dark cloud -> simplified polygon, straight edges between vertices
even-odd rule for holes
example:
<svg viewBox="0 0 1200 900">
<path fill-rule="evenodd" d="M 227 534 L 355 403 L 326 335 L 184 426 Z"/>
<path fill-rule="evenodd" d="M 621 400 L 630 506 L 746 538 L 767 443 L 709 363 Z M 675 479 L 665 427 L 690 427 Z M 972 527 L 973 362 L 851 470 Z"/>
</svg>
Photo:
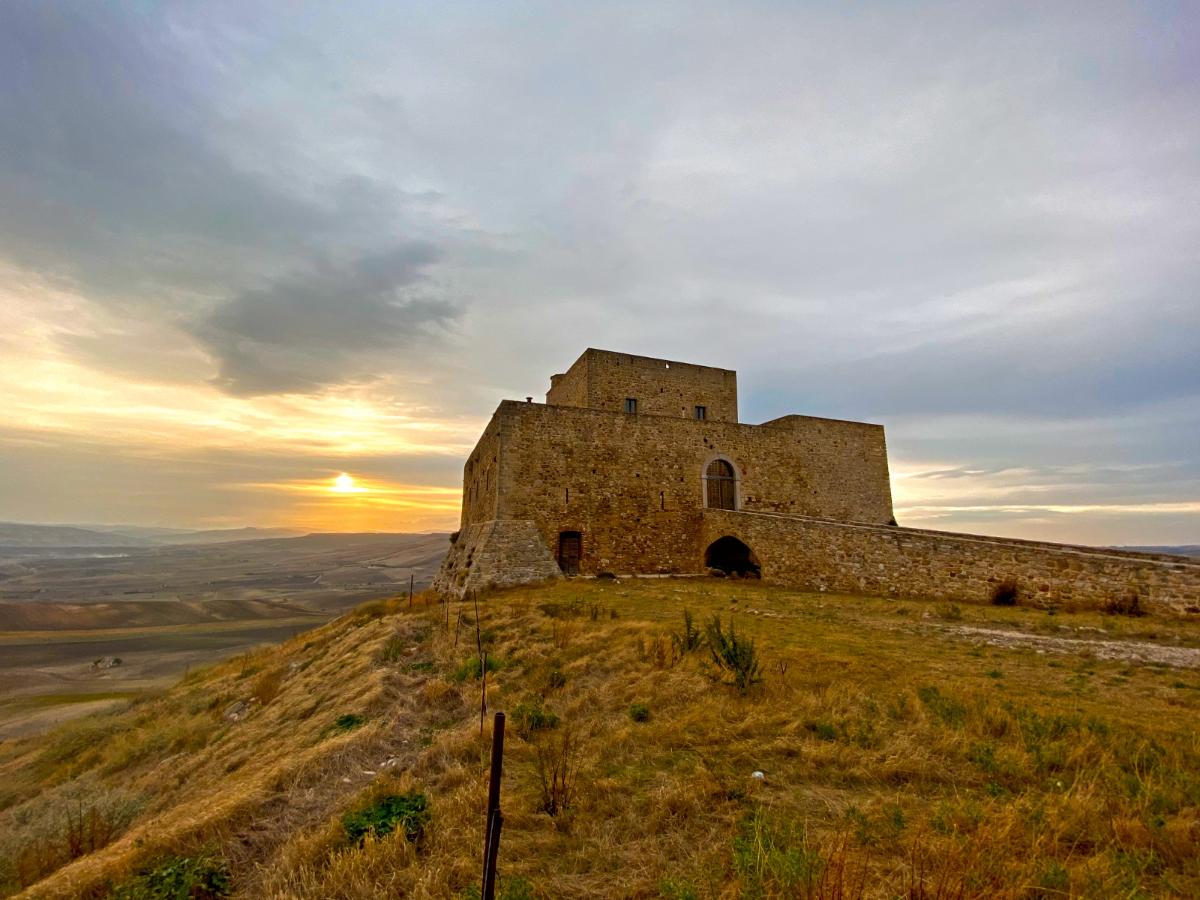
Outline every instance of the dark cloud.
<svg viewBox="0 0 1200 900">
<path fill-rule="evenodd" d="M 397 352 L 420 345 L 453 319 L 458 312 L 449 301 L 420 295 L 426 267 L 438 258 L 433 246 L 411 242 L 341 267 L 323 262 L 301 275 L 293 274 L 264 289 L 247 292 L 212 310 L 193 331 L 220 366 L 215 382 L 229 393 L 241 395 L 313 391 L 327 384 L 376 375 L 387 363 L 380 351 Z"/>
</svg>

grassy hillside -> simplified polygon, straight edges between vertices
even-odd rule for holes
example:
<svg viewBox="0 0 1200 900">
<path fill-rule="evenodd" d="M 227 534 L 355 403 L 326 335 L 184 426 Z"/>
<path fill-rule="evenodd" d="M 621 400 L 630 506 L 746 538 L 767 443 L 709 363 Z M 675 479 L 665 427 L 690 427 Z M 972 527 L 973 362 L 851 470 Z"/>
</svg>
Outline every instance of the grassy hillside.
<svg viewBox="0 0 1200 900">
<path fill-rule="evenodd" d="M 1200 623 L 812 595 L 731 580 L 572 583 L 494 595 L 479 601 L 480 637 L 488 651 L 488 710 L 506 709 L 510 723 L 502 797 L 501 897 L 760 897 L 1197 896 L 1200 892 L 1200 671 Z M 0 886 L 33 897 L 170 897 L 167 886 L 200 885 L 191 896 L 302 897 L 471 896 L 479 876 L 489 735 L 480 735 L 480 684 L 473 605 L 407 607 L 400 601 L 370 605 L 293 640 L 190 675 L 174 689 L 115 714 L 82 720 L 43 737 L 0 744 Z M 701 632 L 713 616 L 755 643 L 760 678 L 741 690 L 684 631 L 685 609 Z M 1146 664 L 1120 659 L 1132 639 Z"/>
</svg>

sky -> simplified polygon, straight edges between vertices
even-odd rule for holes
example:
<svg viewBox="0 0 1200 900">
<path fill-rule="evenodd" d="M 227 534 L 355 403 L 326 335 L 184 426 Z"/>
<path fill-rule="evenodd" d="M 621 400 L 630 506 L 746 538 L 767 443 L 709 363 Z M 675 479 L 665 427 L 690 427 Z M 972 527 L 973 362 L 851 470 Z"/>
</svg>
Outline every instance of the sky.
<svg viewBox="0 0 1200 900">
<path fill-rule="evenodd" d="M 414 531 L 456 527 L 463 461 L 500 398 L 543 397 L 550 378 L 590 346 L 738 369 L 743 422 L 796 413 L 878 422 L 886 426 L 897 520 L 906 525 L 1088 543 L 1200 543 L 1200 7 L 1190 3 L 449 3 L 73 2 L 17 0 L 0 4 L 0 462 L 0 519 L 25 522 Z"/>
</svg>

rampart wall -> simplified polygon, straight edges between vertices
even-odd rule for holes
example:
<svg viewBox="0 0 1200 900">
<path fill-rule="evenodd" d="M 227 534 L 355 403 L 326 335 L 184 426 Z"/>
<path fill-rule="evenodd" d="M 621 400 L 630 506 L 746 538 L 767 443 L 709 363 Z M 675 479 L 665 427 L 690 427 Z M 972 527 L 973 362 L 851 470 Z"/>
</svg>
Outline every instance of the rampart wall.
<svg viewBox="0 0 1200 900">
<path fill-rule="evenodd" d="M 1200 613 L 1200 561 L 1183 557 L 1155 556 L 1092 548 L 902 528 L 827 521 L 819 519 L 704 510 L 701 540 L 706 544 L 728 534 L 746 543 L 757 556 L 765 580 L 812 590 L 925 599 L 989 602 L 998 583 L 1009 578 L 1016 580 L 1021 604 L 1038 607 L 1099 608 L 1134 591 L 1142 604 L 1152 612 Z"/>
</svg>

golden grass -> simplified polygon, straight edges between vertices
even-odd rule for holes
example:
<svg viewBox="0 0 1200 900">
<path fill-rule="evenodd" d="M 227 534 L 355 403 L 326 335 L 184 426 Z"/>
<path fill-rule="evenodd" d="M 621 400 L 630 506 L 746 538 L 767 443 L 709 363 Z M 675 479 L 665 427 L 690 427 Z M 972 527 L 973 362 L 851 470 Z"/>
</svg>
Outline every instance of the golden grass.
<svg viewBox="0 0 1200 900">
<path fill-rule="evenodd" d="M 480 601 L 480 630 L 498 670 L 488 674 L 488 713 L 535 699 L 559 718 L 555 727 L 509 729 L 503 795 L 502 897 L 861 897 L 1194 896 L 1200 894 L 1200 673 L 978 644 L 949 625 L 995 626 L 1056 635 L 1154 640 L 1173 646 L 1200 645 L 1198 623 L 806 594 L 737 581 L 648 580 L 622 583 L 580 582 L 497 594 Z M 473 607 L 377 603 L 286 643 L 191 675 L 167 695 L 0 748 L 0 830 L 80 776 L 150 798 L 130 829 L 114 842 L 63 867 L 26 893 L 38 897 L 101 896 L 106 885 L 167 854 L 219 853 L 230 867 L 236 894 L 249 897 L 443 897 L 465 895 L 479 880 L 489 735 L 480 731 Z M 682 654 L 671 639 L 687 607 L 701 626 L 715 613 L 757 642 L 764 678 L 744 697 L 720 678 L 703 651 Z M 428 796 L 433 821 L 416 847 L 398 833 L 350 847 L 339 817 L 383 792 L 415 790 Z M 548 815 L 545 776 L 568 735 L 566 807 Z M 258 695 L 246 720 L 232 724 L 221 717 L 226 705 Z M 364 726 L 341 732 L 333 723 L 347 713 L 364 717 Z M 630 716 L 634 703 L 650 710 L 643 722 Z"/>
</svg>

